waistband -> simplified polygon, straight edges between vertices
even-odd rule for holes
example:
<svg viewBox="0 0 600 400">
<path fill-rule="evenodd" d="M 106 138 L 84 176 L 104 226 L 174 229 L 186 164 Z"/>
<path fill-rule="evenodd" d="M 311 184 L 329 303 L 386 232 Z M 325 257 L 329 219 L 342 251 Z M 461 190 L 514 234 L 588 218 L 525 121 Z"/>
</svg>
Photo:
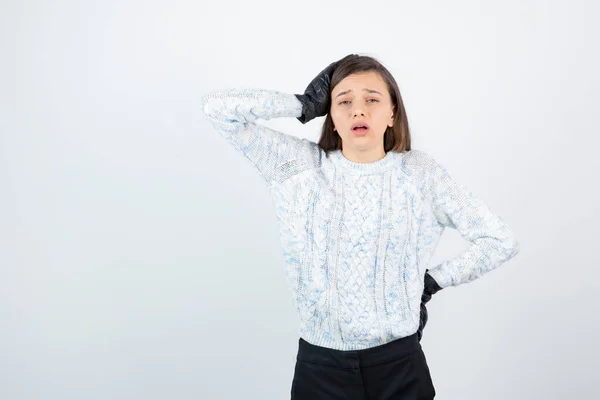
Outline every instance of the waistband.
<svg viewBox="0 0 600 400">
<path fill-rule="evenodd" d="M 363 366 L 375 365 L 403 358 L 410 355 L 416 351 L 421 350 L 421 346 L 416 333 L 409 336 L 397 339 L 381 345 L 369 348 L 357 350 L 340 350 L 328 348 L 311 344 L 302 338 L 299 338 L 297 360 L 335 367 L 342 368 L 356 368 Z"/>
</svg>

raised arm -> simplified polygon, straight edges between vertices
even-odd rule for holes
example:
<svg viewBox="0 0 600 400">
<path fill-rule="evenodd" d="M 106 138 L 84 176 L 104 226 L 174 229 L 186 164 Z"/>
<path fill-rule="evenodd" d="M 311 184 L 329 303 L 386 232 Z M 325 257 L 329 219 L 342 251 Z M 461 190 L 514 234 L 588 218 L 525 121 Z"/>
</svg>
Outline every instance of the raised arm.
<svg viewBox="0 0 600 400">
<path fill-rule="evenodd" d="M 418 158 L 418 162 L 425 171 L 424 177 L 426 190 L 430 197 L 433 210 L 438 222 L 443 226 L 456 229 L 462 237 L 470 242 L 468 249 L 456 257 L 443 262 L 430 269 L 429 273 L 441 287 L 455 286 L 472 281 L 499 266 L 513 257 L 519 252 L 520 246 L 513 232 L 504 221 L 466 187 L 454 179 L 446 168 L 425 152 L 413 149 L 414 156 Z"/>
<path fill-rule="evenodd" d="M 259 118 L 265 120 L 277 117 L 301 117 L 303 105 L 295 95 L 266 89 L 227 89 L 222 91 L 209 93 L 203 96 L 201 100 L 202 109 L 218 132 L 255 167 L 268 184 L 284 179 L 295 171 L 299 171 L 309 165 L 313 164 L 319 152 L 317 144 L 306 139 L 297 137 L 267 127 L 254 122 Z"/>
</svg>

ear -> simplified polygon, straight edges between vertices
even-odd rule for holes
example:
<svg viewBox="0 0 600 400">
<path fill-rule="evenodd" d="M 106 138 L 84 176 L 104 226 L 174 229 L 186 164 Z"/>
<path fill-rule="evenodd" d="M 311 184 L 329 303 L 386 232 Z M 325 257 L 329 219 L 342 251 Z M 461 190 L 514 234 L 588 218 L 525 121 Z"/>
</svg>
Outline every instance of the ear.
<svg viewBox="0 0 600 400">
<path fill-rule="evenodd" d="M 388 125 L 389 127 L 393 127 L 394 125 L 394 119 L 393 119 L 395 111 L 395 107 L 394 107 L 391 114 L 390 119 L 390 121 Z"/>
</svg>

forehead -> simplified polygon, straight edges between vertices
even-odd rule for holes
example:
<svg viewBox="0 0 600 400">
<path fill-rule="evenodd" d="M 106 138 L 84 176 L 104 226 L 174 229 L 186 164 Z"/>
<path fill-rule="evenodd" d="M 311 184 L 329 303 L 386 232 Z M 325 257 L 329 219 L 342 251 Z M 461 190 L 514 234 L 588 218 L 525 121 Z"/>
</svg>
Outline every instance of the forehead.
<svg viewBox="0 0 600 400">
<path fill-rule="evenodd" d="M 374 71 L 355 73 L 347 76 L 332 89 L 332 94 L 334 96 L 343 91 L 351 90 L 355 93 L 360 91 L 364 88 L 374 89 L 379 91 L 382 93 L 387 92 L 387 86 L 380 74 Z"/>
</svg>

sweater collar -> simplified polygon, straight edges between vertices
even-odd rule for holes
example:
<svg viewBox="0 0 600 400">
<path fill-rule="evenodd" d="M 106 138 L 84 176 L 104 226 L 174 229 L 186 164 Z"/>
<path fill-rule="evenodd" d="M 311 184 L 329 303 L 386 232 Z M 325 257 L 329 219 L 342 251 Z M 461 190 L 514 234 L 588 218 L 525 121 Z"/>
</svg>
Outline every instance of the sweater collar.
<svg viewBox="0 0 600 400">
<path fill-rule="evenodd" d="M 352 161 L 348 159 L 342 154 L 341 150 L 334 150 L 331 152 L 334 163 L 350 173 L 355 174 L 360 174 L 365 175 L 382 173 L 388 169 L 393 165 L 395 157 L 397 153 L 389 150 L 382 159 L 373 162 L 361 163 Z"/>
</svg>

